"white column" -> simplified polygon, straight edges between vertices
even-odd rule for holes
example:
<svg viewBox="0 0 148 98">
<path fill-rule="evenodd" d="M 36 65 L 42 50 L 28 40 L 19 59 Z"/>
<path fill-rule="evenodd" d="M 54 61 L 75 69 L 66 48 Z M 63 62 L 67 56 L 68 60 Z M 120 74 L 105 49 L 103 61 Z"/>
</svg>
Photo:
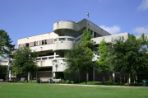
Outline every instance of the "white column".
<svg viewBox="0 0 148 98">
<path fill-rule="evenodd" d="M 56 52 L 54 50 L 54 59 L 56 59 Z"/>
<path fill-rule="evenodd" d="M 9 81 L 11 81 L 11 76 L 12 78 L 11 74 L 11 70 L 9 70 Z"/>
<path fill-rule="evenodd" d="M 30 81 L 30 78 L 31 74 L 32 73 L 28 72 L 28 81 Z"/>
<path fill-rule="evenodd" d="M 56 76 L 55 72 L 53 72 L 53 76 L 51 77 L 56 78 Z"/>
<path fill-rule="evenodd" d="M 11 76 L 10 63 L 10 57 L 8 60 L 8 81 L 11 81 Z"/>
<path fill-rule="evenodd" d="M 130 86 L 131 82 L 131 77 L 129 73 L 128 83 Z"/>
<path fill-rule="evenodd" d="M 112 74 L 113 82 L 115 82 L 115 73 L 113 71 Z"/>
</svg>

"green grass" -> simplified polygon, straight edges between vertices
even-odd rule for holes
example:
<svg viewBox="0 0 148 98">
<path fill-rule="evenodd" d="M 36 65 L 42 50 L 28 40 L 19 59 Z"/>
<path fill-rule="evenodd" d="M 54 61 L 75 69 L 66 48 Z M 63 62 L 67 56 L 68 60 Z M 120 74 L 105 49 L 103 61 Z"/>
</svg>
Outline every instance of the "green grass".
<svg viewBox="0 0 148 98">
<path fill-rule="evenodd" d="M 0 83 L 0 98 L 148 98 L 148 88 L 144 87 L 121 87 L 103 86 L 90 87 L 80 86 L 73 86 L 55 85 L 44 84 L 30 83 Z"/>
</svg>

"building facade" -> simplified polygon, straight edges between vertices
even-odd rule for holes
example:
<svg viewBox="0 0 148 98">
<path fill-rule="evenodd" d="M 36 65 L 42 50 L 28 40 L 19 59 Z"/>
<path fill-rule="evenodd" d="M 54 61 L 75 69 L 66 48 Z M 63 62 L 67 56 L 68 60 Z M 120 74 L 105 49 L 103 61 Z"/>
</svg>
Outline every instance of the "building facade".
<svg viewBox="0 0 148 98">
<path fill-rule="evenodd" d="M 33 52 L 37 52 L 39 54 L 37 58 L 36 59 L 37 66 L 39 67 L 38 74 L 37 73 L 38 78 L 46 78 L 48 79 L 49 77 L 56 78 L 62 78 L 64 77 L 63 73 L 66 68 L 67 65 L 65 55 L 67 52 L 68 51 L 73 48 L 74 43 L 80 39 L 82 35 L 82 33 L 84 29 L 88 29 L 91 33 L 92 34 L 92 38 L 91 40 L 95 43 L 93 44 L 98 45 L 103 39 L 107 42 L 112 42 L 117 39 L 122 38 L 126 40 L 128 37 L 128 33 L 125 33 L 112 35 L 108 32 L 104 30 L 95 24 L 90 21 L 86 19 L 84 19 L 78 22 L 70 21 L 59 21 L 54 23 L 53 26 L 53 31 L 45 34 L 37 35 L 20 39 L 18 41 L 18 48 L 25 47 L 29 47 Z M 94 60 L 96 60 L 97 56 L 96 57 L 95 55 Z"/>
</svg>

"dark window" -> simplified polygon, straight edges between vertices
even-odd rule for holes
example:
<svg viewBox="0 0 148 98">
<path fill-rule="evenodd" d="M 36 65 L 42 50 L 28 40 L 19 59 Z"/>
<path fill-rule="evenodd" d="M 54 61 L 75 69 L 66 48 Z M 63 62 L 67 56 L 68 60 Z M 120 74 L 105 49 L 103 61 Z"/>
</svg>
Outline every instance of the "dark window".
<svg viewBox="0 0 148 98">
<path fill-rule="evenodd" d="M 43 45 L 47 44 L 47 40 L 42 40 L 42 45 Z"/>
<path fill-rule="evenodd" d="M 74 39 L 73 38 L 69 38 L 66 40 L 70 41 L 74 41 Z"/>
<path fill-rule="evenodd" d="M 24 46 L 29 47 L 29 43 L 25 43 L 27 44 Z"/>
<path fill-rule="evenodd" d="M 65 38 L 59 38 L 59 41 L 65 41 Z"/>
<path fill-rule="evenodd" d="M 43 40 L 45 41 L 45 44 L 47 44 L 47 40 Z"/>
<path fill-rule="evenodd" d="M 37 41 L 35 41 L 34 44 L 34 46 L 37 46 Z"/>
<path fill-rule="evenodd" d="M 53 59 L 55 57 L 48 57 L 49 59 Z"/>
<path fill-rule="evenodd" d="M 42 57 L 42 60 L 46 60 L 47 58 L 48 57 L 44 57 L 43 59 Z"/>
<path fill-rule="evenodd" d="M 42 45 L 44 45 L 45 44 L 43 39 L 42 41 Z"/>
</svg>

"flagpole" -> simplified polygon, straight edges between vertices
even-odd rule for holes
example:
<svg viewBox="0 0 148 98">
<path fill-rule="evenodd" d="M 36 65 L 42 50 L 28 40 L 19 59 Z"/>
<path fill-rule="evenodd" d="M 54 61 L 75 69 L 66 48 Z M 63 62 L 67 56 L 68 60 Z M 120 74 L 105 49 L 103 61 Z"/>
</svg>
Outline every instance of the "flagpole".
<svg viewBox="0 0 148 98">
<path fill-rule="evenodd" d="M 87 19 L 89 20 L 90 15 L 88 11 L 86 14 Z M 89 23 L 87 21 L 86 26 L 87 32 L 88 30 Z"/>
</svg>

